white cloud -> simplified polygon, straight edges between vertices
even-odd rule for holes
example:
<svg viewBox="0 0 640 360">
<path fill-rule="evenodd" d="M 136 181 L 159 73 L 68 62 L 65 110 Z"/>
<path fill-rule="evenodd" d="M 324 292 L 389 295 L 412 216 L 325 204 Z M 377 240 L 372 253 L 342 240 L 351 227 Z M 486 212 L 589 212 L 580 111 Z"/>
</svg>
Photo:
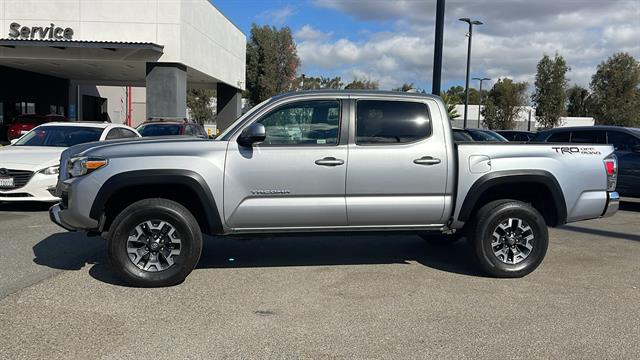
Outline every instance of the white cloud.
<svg viewBox="0 0 640 360">
<path fill-rule="evenodd" d="M 294 7 L 286 5 L 288 6 L 276 9 L 267 10 L 257 15 L 256 17 L 266 23 L 279 25 L 284 24 L 287 19 L 291 16 L 295 14 L 295 10 Z"/>
<path fill-rule="evenodd" d="M 482 20 L 485 24 L 474 29 L 472 57 L 472 76 L 484 75 L 492 78 L 507 77 L 532 83 L 538 61 L 544 54 L 553 55 L 557 52 L 565 58 L 572 69 L 568 76 L 572 82 L 587 86 L 597 65 L 616 52 L 625 51 L 640 59 L 640 1 L 618 0 L 597 1 L 591 0 L 564 0 L 512 1 L 478 0 L 471 1 L 447 0 L 443 62 L 443 82 L 464 83 L 466 55 L 466 37 L 467 25 L 456 19 L 472 14 L 475 19 Z M 435 1 L 399 0 L 314 0 L 315 5 L 338 10 L 360 21 L 387 22 L 392 25 L 393 32 L 373 33 L 360 33 L 358 42 L 349 36 L 333 40 L 328 36 L 319 36 L 316 29 L 313 37 L 298 37 L 298 50 L 304 67 L 321 71 L 325 69 L 347 76 L 364 75 L 374 79 L 380 79 L 381 87 L 396 87 L 405 82 L 430 84 L 433 55 L 433 39 L 435 14 Z"/>
<path fill-rule="evenodd" d="M 328 38 L 333 34 L 329 33 L 325 33 L 315 29 L 310 25 L 305 25 L 299 30 L 295 32 L 294 37 L 297 41 L 317 41 L 324 40 Z"/>
</svg>

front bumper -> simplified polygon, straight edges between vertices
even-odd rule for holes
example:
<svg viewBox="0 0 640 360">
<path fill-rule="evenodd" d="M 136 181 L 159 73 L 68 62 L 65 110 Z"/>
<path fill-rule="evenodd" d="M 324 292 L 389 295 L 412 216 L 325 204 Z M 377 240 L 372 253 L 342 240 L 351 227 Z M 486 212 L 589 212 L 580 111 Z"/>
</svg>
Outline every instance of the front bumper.
<svg viewBox="0 0 640 360">
<path fill-rule="evenodd" d="M 74 231 L 77 230 L 73 228 L 69 225 L 63 222 L 61 218 L 62 209 L 61 204 L 54 204 L 49 210 L 49 216 L 51 221 L 68 231 Z"/>
<path fill-rule="evenodd" d="M 602 217 L 609 217 L 613 215 L 618 211 L 619 207 L 619 205 L 620 197 L 618 193 L 614 191 L 615 192 L 608 192 L 607 201 L 607 203 L 604 210 L 602 214 Z"/>
</svg>

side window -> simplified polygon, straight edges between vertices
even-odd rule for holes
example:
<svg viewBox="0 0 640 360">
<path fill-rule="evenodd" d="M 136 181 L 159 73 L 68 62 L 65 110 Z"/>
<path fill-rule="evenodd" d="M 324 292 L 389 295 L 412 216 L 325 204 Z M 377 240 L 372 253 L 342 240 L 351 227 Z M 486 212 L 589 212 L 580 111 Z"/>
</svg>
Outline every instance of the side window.
<svg viewBox="0 0 640 360">
<path fill-rule="evenodd" d="M 431 123 L 428 112 L 427 106 L 423 103 L 416 102 L 394 101 L 361 100 L 357 101 L 356 130 L 356 144 L 360 145 L 375 144 L 388 144 L 409 143 L 429 137 L 431 133 Z"/>
<path fill-rule="evenodd" d="M 128 129 L 123 128 L 119 128 L 121 137 L 126 138 L 131 138 L 138 137 L 138 135 L 134 132 Z"/>
<path fill-rule="evenodd" d="M 193 130 L 193 126 L 191 125 L 185 125 L 185 127 L 183 135 L 187 135 L 191 136 L 196 135 Z"/>
<path fill-rule="evenodd" d="M 547 140 L 547 142 L 568 143 L 570 140 L 570 132 L 568 131 L 563 131 L 561 132 L 557 132 L 551 135 Z"/>
<path fill-rule="evenodd" d="M 117 139 L 121 137 L 120 133 L 118 128 L 112 128 L 108 133 L 106 137 L 106 140 L 115 139 Z"/>
<path fill-rule="evenodd" d="M 571 143 L 578 143 L 599 144 L 606 144 L 605 136 L 605 132 L 596 130 L 585 130 L 583 131 L 572 131 L 571 139 Z"/>
<path fill-rule="evenodd" d="M 266 140 L 261 144 L 276 145 L 337 145 L 338 139 L 340 116 L 340 102 L 336 100 L 316 100 L 310 101 L 298 102 L 281 107 L 270 113 L 257 122 L 265 125 L 266 135 Z"/>
<path fill-rule="evenodd" d="M 608 131 L 608 144 L 614 145 L 614 150 L 619 151 L 632 151 L 633 146 L 640 145 L 640 140 L 639 140 L 631 135 L 624 133 L 616 131 Z"/>
</svg>

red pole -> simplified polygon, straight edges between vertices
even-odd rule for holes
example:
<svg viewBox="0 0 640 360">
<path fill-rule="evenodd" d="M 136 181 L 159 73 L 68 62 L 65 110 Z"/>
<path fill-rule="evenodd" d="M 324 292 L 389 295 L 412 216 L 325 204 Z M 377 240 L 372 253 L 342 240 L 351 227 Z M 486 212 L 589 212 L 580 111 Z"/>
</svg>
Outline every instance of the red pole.
<svg viewBox="0 0 640 360">
<path fill-rule="evenodd" d="M 127 86 L 127 106 L 126 113 L 127 111 L 126 118 L 126 122 L 128 126 L 131 126 L 132 122 L 131 116 L 132 114 L 132 91 L 131 86 Z"/>
</svg>

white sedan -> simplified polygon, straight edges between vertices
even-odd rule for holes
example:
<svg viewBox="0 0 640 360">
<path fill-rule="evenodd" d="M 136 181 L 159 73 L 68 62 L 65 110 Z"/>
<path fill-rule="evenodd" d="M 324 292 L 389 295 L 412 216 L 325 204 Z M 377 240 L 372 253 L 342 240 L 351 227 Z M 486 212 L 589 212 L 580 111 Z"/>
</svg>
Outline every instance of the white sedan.
<svg viewBox="0 0 640 360">
<path fill-rule="evenodd" d="M 0 147 L 0 202 L 7 201 L 35 201 L 54 202 L 60 200 L 53 195 L 59 170 L 59 162 L 60 154 L 67 148 L 74 145 L 89 142 L 125 138 L 135 138 L 141 136 L 136 130 L 123 125 L 107 123 L 72 122 L 58 123 L 51 122 L 41 125 L 25 134 L 8 146 Z"/>
</svg>

